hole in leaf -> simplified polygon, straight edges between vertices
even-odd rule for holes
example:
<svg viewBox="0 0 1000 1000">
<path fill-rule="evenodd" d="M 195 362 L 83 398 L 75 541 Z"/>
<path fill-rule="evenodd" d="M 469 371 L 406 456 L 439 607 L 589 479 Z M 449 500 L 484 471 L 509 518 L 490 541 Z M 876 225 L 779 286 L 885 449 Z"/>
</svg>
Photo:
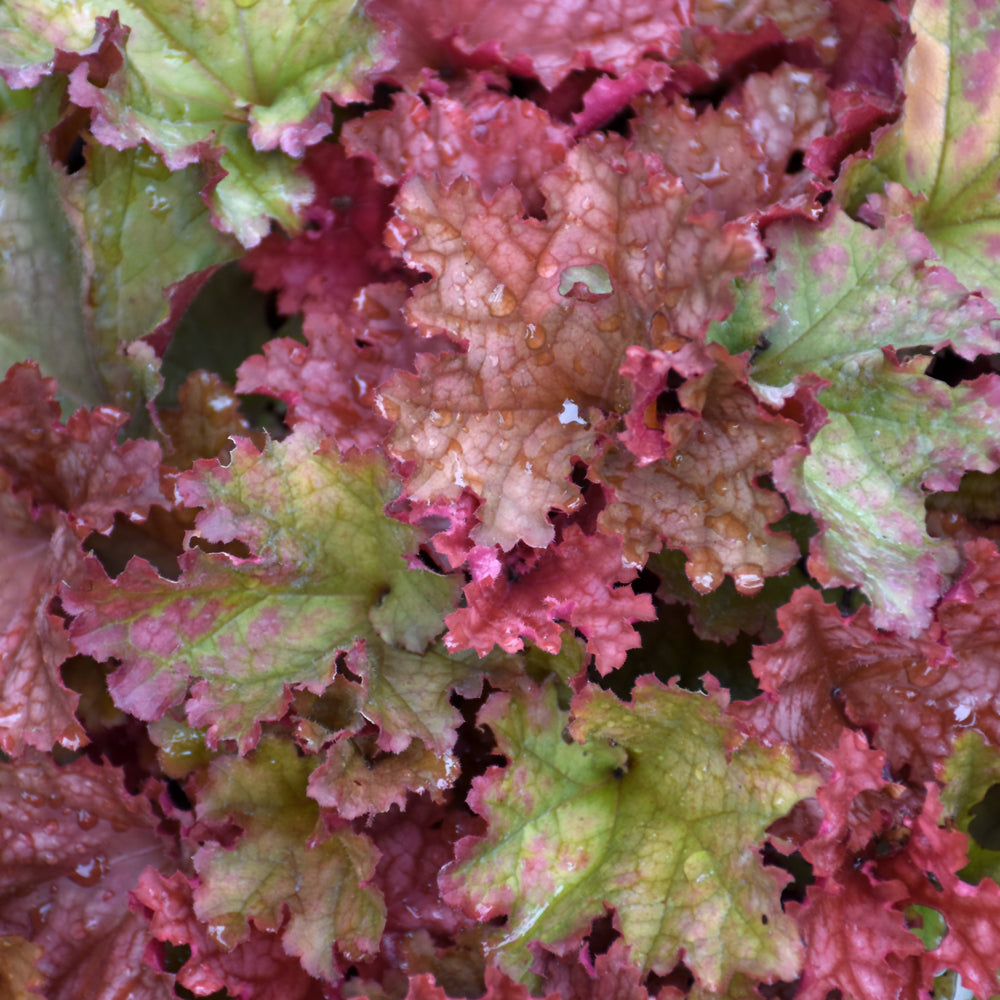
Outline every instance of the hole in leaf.
<svg viewBox="0 0 1000 1000">
<path fill-rule="evenodd" d="M 621 935 L 614 925 L 613 915 L 606 911 L 605 914 L 595 919 L 592 923 L 590 933 L 587 938 L 588 950 L 592 961 L 599 955 L 607 953 L 611 946 Z"/>
<path fill-rule="evenodd" d="M 166 787 L 170 801 L 178 809 L 184 811 L 191 811 L 193 806 L 182 785 L 174 779 L 171 778 L 166 781 Z"/>
<path fill-rule="evenodd" d="M 73 141 L 66 155 L 65 162 L 65 169 L 67 174 L 74 174 L 82 169 L 86 163 L 85 151 L 86 147 L 86 142 L 82 135 L 78 135 Z"/>
<path fill-rule="evenodd" d="M 804 168 L 804 151 L 796 149 L 792 152 L 787 161 L 785 169 L 785 173 L 789 175 L 794 175 L 800 173 Z"/>
</svg>

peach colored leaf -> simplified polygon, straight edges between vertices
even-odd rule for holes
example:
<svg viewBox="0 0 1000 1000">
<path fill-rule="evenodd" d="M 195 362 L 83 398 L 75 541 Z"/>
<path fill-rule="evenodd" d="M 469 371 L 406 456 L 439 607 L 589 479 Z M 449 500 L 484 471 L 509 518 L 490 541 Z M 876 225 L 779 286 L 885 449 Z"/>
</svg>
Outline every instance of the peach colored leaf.
<svg viewBox="0 0 1000 1000">
<path fill-rule="evenodd" d="M 396 185 L 412 175 L 435 177 L 446 188 L 463 176 L 472 179 L 488 202 L 498 190 L 511 184 L 520 191 L 529 211 L 541 209 L 542 199 L 538 184 L 543 175 L 561 164 L 572 141 L 571 130 L 533 103 L 511 97 L 480 85 L 446 95 L 429 97 L 429 105 L 415 95 L 396 93 L 391 110 L 375 110 L 344 125 L 341 139 L 351 156 L 366 156 L 375 162 L 375 178 L 384 185 Z M 518 156 L 509 155 L 512 148 L 518 149 Z"/>
<path fill-rule="evenodd" d="M 643 466 L 624 449 L 608 450 L 594 465 L 593 474 L 610 489 L 611 499 L 597 521 L 602 531 L 623 536 L 627 561 L 642 566 L 648 553 L 658 551 L 662 545 L 684 551 L 688 559 L 684 572 L 698 593 L 711 593 L 730 574 L 740 594 L 753 595 L 761 590 L 767 577 L 783 574 L 799 557 L 798 547 L 790 535 L 773 533 L 768 526 L 787 512 L 780 495 L 757 486 L 757 478 L 770 472 L 774 462 L 800 439 L 796 424 L 763 410 L 743 379 L 741 362 L 714 345 L 709 349 L 719 363 L 704 374 L 691 379 L 678 393 L 681 402 L 701 407 L 699 417 L 683 413 L 666 417 L 663 433 L 672 442 L 668 456 Z"/>
<path fill-rule="evenodd" d="M 717 108 L 708 107 L 699 114 L 691 104 L 676 100 L 670 104 L 662 94 L 646 97 L 637 102 L 638 113 L 631 123 L 634 149 L 658 156 L 670 171 L 681 178 L 701 209 L 721 211 L 727 218 L 734 219 L 781 204 L 804 211 L 810 207 L 809 182 L 815 179 L 810 171 L 786 172 L 793 154 L 802 154 L 831 127 L 824 75 L 785 64 L 770 74 L 753 74 Z"/>
<path fill-rule="evenodd" d="M 483 498 L 475 541 L 510 548 L 519 540 L 541 548 L 554 537 L 547 511 L 574 509 L 580 502 L 579 491 L 569 480 L 573 459 L 590 460 L 597 446 L 596 427 L 607 413 L 628 409 L 629 393 L 625 380 L 616 374 L 630 345 L 660 346 L 676 332 L 692 338 L 732 310 L 729 279 L 746 271 L 758 257 L 757 241 L 743 224 L 727 224 L 712 216 L 688 217 L 691 201 L 681 185 L 634 155 L 621 155 L 619 143 L 594 141 L 573 148 L 564 167 L 545 176 L 546 221 L 524 217 L 520 199 L 512 189 L 501 190 L 487 206 L 469 183 L 460 181 L 446 191 L 433 181 L 415 178 L 402 187 L 390 233 L 412 265 L 430 270 L 433 280 L 417 289 L 408 309 L 411 320 L 427 334 L 443 331 L 468 346 L 465 355 L 418 361 L 417 376 L 399 375 L 382 390 L 383 411 L 397 423 L 389 447 L 399 460 L 416 463 L 406 488 L 414 500 L 456 499 L 466 486 Z"/>
</svg>

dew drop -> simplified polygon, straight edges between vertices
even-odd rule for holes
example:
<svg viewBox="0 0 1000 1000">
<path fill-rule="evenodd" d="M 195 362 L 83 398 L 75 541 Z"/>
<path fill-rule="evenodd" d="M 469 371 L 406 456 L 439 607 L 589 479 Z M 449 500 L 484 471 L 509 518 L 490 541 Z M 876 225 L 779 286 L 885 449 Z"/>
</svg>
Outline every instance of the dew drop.
<svg viewBox="0 0 1000 1000">
<path fill-rule="evenodd" d="M 707 851 L 696 851 L 687 857 L 683 864 L 683 873 L 691 884 L 700 884 L 711 878 L 714 874 L 711 857 Z"/>
<path fill-rule="evenodd" d="M 534 356 L 534 361 L 537 366 L 542 367 L 546 367 L 552 364 L 554 360 L 553 354 L 545 349 Z"/>
<path fill-rule="evenodd" d="M 502 410 L 498 412 L 498 419 L 500 428 L 506 430 L 511 429 L 514 425 L 514 413 L 510 410 Z"/>
<path fill-rule="evenodd" d="M 711 549 L 703 548 L 694 550 L 685 568 L 686 574 L 694 589 L 701 594 L 707 594 L 718 588 L 722 581 L 724 576 L 722 565 L 718 557 Z"/>
<path fill-rule="evenodd" d="M 83 887 L 92 887 L 109 871 L 107 859 L 104 855 L 99 853 L 92 858 L 84 860 L 77 864 L 73 872 L 68 875 L 71 881 Z"/>
<path fill-rule="evenodd" d="M 732 513 L 728 513 L 716 516 L 710 515 L 705 518 L 705 526 L 727 541 L 744 542 L 748 540 L 750 536 L 746 524 Z"/>
<path fill-rule="evenodd" d="M 448 426 L 452 423 L 453 417 L 453 413 L 446 411 L 440 411 L 432 410 L 429 417 L 430 421 L 434 426 L 443 428 Z"/>
<path fill-rule="evenodd" d="M 731 488 L 731 483 L 725 475 L 720 473 L 715 478 L 712 485 L 713 491 L 720 496 L 727 496 Z"/>
<path fill-rule="evenodd" d="M 498 283 L 485 299 L 489 314 L 497 319 L 510 315 L 517 306 L 517 300 L 513 292 L 502 283 Z"/>
<path fill-rule="evenodd" d="M 923 688 L 932 686 L 942 679 L 947 672 L 948 668 L 946 663 L 941 661 L 930 663 L 925 659 L 921 658 L 909 661 L 905 667 L 905 672 L 908 679 L 914 686 Z"/>
<path fill-rule="evenodd" d="M 534 350 L 540 350 L 546 343 L 547 332 L 543 326 L 539 324 L 529 324 L 526 326 L 524 338 L 529 349 Z"/>
<path fill-rule="evenodd" d="M 762 566 L 751 563 L 739 565 L 732 575 L 737 591 L 744 596 L 753 596 L 761 591 L 765 583 L 765 579 Z"/>
</svg>

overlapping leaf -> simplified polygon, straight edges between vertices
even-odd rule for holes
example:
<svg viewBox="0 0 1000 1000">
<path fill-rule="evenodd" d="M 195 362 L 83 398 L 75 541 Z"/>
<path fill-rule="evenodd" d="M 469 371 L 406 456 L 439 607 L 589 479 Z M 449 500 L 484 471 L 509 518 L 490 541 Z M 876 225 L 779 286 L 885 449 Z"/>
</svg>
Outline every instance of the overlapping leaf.
<svg viewBox="0 0 1000 1000">
<path fill-rule="evenodd" d="M 366 156 L 374 161 L 376 178 L 383 184 L 398 184 L 413 175 L 437 178 L 446 188 L 463 176 L 473 179 L 488 202 L 502 188 L 510 184 L 519 189 L 529 212 L 541 210 L 541 195 L 537 185 L 542 176 L 562 163 L 572 140 L 570 130 L 532 102 L 513 99 L 481 86 L 445 96 L 431 97 L 429 107 L 417 97 L 403 93 L 395 94 L 392 109 L 373 111 L 345 125 L 341 139 L 352 156 Z M 512 144 L 519 149 L 519 156 L 509 156 Z"/>
<path fill-rule="evenodd" d="M 252 553 L 248 559 L 196 549 L 182 555 L 183 574 L 177 582 L 163 578 L 149 565 L 136 559 L 115 582 L 92 564 L 88 583 L 65 597 L 76 616 L 72 632 L 77 647 L 100 657 L 118 657 L 122 663 L 109 682 L 116 703 L 144 719 L 154 719 L 183 699 L 190 681 L 196 681 L 186 712 L 194 725 L 209 724 L 212 738 L 235 737 L 247 748 L 257 740 L 260 720 L 279 716 L 288 705 L 287 685 L 299 685 L 320 693 L 335 675 L 337 654 L 369 643 L 372 673 L 378 661 L 410 657 L 411 667 L 442 626 L 443 615 L 452 605 L 453 582 L 441 576 L 408 568 L 405 557 L 417 543 L 414 531 L 381 513 L 394 487 L 384 465 L 375 458 L 341 462 L 314 432 L 303 430 L 259 453 L 247 440 L 238 445 L 228 466 L 203 461 L 181 479 L 180 494 L 187 505 L 202 507 L 195 534 L 212 543 L 242 542 Z"/>
<path fill-rule="evenodd" d="M 5 306 L 1 324 L 0 370 L 31 357 L 59 381 L 60 399 L 70 412 L 79 406 L 112 403 L 131 413 L 156 393 L 152 353 L 130 343 L 149 333 L 169 315 L 168 287 L 233 255 L 235 244 L 210 226 L 208 212 L 197 194 L 202 181 L 193 168 L 171 173 L 145 146 L 119 153 L 99 146 L 88 150 L 86 166 L 71 175 L 51 163 L 46 147 L 38 145 L 38 133 L 55 125 L 62 88 L 48 80 L 36 93 L 12 93 L 0 82 L 0 215 L 5 221 L 4 255 L 0 264 L 0 292 Z"/>
<path fill-rule="evenodd" d="M 80 51 L 88 20 L 92 36 L 97 21 L 116 9 L 127 36 L 112 18 L 96 28 L 120 53 L 121 67 L 106 83 L 89 80 L 86 62 L 73 71 L 69 94 L 78 105 L 93 109 L 92 132 L 99 142 L 122 150 L 144 141 L 162 155 L 173 170 L 199 160 L 218 165 L 218 180 L 210 197 L 220 225 L 250 247 L 267 233 L 272 216 L 293 229 L 312 194 L 308 180 L 295 174 L 295 161 L 272 150 L 279 148 L 294 157 L 329 132 L 331 118 L 326 94 L 345 102 L 360 95 L 360 75 L 373 65 L 375 36 L 361 9 L 350 0 L 315 4 L 299 0 L 291 5 L 251 7 L 215 0 L 194 9 L 184 2 L 152 3 L 141 0 L 109 6 L 90 0 L 71 9 L 50 0 L 22 0 L 6 6 L 2 26 L 9 46 L 49 59 L 66 47 Z M 25 74 L 20 64 L 7 71 Z"/>
<path fill-rule="evenodd" d="M 413 265 L 431 270 L 434 280 L 418 289 L 409 306 L 409 316 L 425 333 L 445 332 L 468 345 L 466 354 L 418 363 L 417 376 L 398 376 L 382 392 L 384 410 L 397 424 L 389 445 L 398 458 L 417 463 L 406 485 L 417 500 L 456 499 L 467 486 L 483 499 L 475 541 L 510 548 L 519 540 L 542 547 L 553 538 L 548 509 L 570 510 L 580 504 L 579 491 L 569 480 L 573 458 L 590 459 L 597 448 L 596 425 L 605 413 L 628 408 L 626 380 L 616 374 L 630 344 L 658 348 L 677 333 L 693 337 L 732 308 L 727 281 L 746 270 L 757 257 L 757 245 L 745 225 L 723 225 L 717 217 L 687 218 L 691 200 L 681 185 L 610 142 L 582 144 L 571 152 L 564 167 L 543 178 L 547 220 L 525 219 L 519 197 L 505 188 L 486 206 L 470 184 L 459 181 L 446 191 L 434 182 L 417 178 L 404 185 L 390 233 Z"/>
<path fill-rule="evenodd" d="M 559 543 L 546 550 L 535 565 L 514 583 L 502 572 L 492 579 L 471 582 L 464 590 L 465 605 L 446 618 L 449 631 L 444 641 L 450 650 L 472 648 L 483 655 L 496 645 L 510 653 L 522 649 L 525 638 L 547 652 L 559 653 L 563 623 L 583 633 L 601 675 L 623 665 L 627 651 L 640 645 L 632 624 L 655 617 L 649 595 L 636 595 L 630 587 L 616 586 L 631 581 L 636 571 L 623 568 L 620 542 L 613 538 L 586 535 L 575 524 L 567 529 Z"/>
<path fill-rule="evenodd" d="M 821 75 L 785 65 L 772 74 L 754 74 L 717 109 L 708 107 L 700 115 L 688 102 L 668 102 L 661 94 L 637 101 L 638 112 L 631 124 L 634 148 L 659 156 L 670 171 L 683 179 L 688 190 L 698 195 L 700 208 L 722 211 L 728 218 L 737 218 L 784 203 L 787 209 L 809 210 L 808 194 L 811 171 L 786 172 L 794 154 L 802 154 L 831 127 L 825 82 Z"/>
<path fill-rule="evenodd" d="M 288 953 L 299 957 L 307 973 L 330 980 L 340 977 L 334 970 L 334 947 L 350 961 L 376 950 L 386 914 L 380 893 L 366 885 L 373 875 L 377 856 L 370 840 L 345 828 L 324 835 L 318 806 L 306 796 L 306 784 L 316 762 L 299 756 L 291 744 L 270 739 L 261 744 L 247 759 L 221 758 L 210 767 L 208 785 L 199 792 L 197 813 L 200 820 L 218 823 L 235 822 L 246 831 L 232 850 L 210 842 L 197 852 L 193 861 L 202 881 L 194 893 L 195 913 L 208 925 L 213 936 L 231 947 L 248 937 L 248 921 L 269 934 L 281 930 L 281 938 Z"/>
<path fill-rule="evenodd" d="M 557 709 L 554 688 L 496 697 L 481 714 L 511 762 L 506 770 L 494 770 L 478 781 L 471 801 L 491 824 L 484 840 L 459 845 L 459 863 L 443 875 L 447 898 L 462 898 L 481 920 L 506 913 L 508 920 L 495 945 L 506 966 L 522 976 L 531 964 L 526 949 L 531 940 L 564 945 L 612 905 L 634 962 L 642 969 L 668 972 L 681 955 L 698 980 L 711 989 L 721 989 L 738 970 L 763 979 L 795 977 L 799 966 L 797 932 L 782 914 L 778 900 L 781 880 L 765 869 L 754 849 L 768 825 L 816 787 L 811 779 L 793 774 L 787 754 L 740 742 L 712 698 L 640 680 L 628 705 L 609 694 L 590 690 L 575 701 L 570 743 L 562 736 L 568 717 Z"/>
<path fill-rule="evenodd" d="M 916 41 L 905 62 L 903 83 L 907 96 L 901 119 L 880 137 L 871 157 L 855 164 L 844 187 L 856 201 L 865 191 L 880 188 L 885 180 L 897 181 L 924 199 L 915 206 L 915 224 L 928 237 L 942 260 L 969 289 L 983 288 L 995 299 L 1000 292 L 1000 214 L 997 209 L 996 189 L 1000 178 L 1000 60 L 1000 15 L 993 5 L 982 5 L 970 0 L 949 0 L 943 3 L 918 0 L 911 11 L 910 24 Z"/>
<path fill-rule="evenodd" d="M 502 66 L 512 73 L 535 76 L 551 90 L 573 71 L 593 67 L 623 76 L 636 71 L 652 83 L 664 80 L 664 59 L 678 53 L 681 27 L 689 17 L 689 0 L 658 4 L 650 0 L 625 7 L 618 5 L 595 6 L 582 0 L 567 0 L 519 9 L 513 19 L 509 8 L 499 1 L 457 0 L 444 9 L 434 2 L 402 3 L 397 0 L 379 0 L 371 5 L 372 15 L 398 28 L 398 63 L 389 74 L 405 85 L 417 84 L 425 71 L 452 48 L 473 63 Z"/>
<path fill-rule="evenodd" d="M 622 535 L 626 560 L 642 566 L 648 553 L 659 551 L 662 545 L 683 550 L 689 559 L 684 571 L 695 590 L 703 594 L 713 592 L 729 574 L 739 593 L 752 596 L 762 589 L 766 578 L 783 573 L 799 558 L 798 546 L 789 535 L 771 531 L 769 526 L 786 514 L 786 504 L 777 494 L 756 484 L 800 437 L 797 425 L 764 411 L 746 384 L 742 363 L 716 347 L 711 349 L 720 362 L 705 374 L 690 380 L 677 395 L 699 413 L 695 420 L 685 413 L 667 417 L 661 434 L 672 444 L 663 458 L 645 465 L 623 449 L 609 450 L 595 462 L 594 474 L 610 488 L 611 500 L 598 519 L 601 530 Z M 669 356 L 660 358 L 662 366 L 669 367 Z"/>
<path fill-rule="evenodd" d="M 193 890 L 190 879 L 179 871 L 168 878 L 150 868 L 144 871 L 132 896 L 149 922 L 149 932 L 157 941 L 168 942 L 174 947 L 190 947 L 190 956 L 176 974 L 177 982 L 197 996 L 207 996 L 224 989 L 233 997 L 253 996 L 257 1000 L 320 1000 L 324 992 L 319 982 L 308 975 L 298 960 L 285 952 L 278 936 L 267 934 L 253 927 L 245 941 L 227 949 L 194 914 Z"/>
<path fill-rule="evenodd" d="M 873 231 L 837 213 L 821 230 L 790 222 L 774 225 L 768 237 L 777 254 L 769 276 L 776 289 L 777 322 L 763 333 L 766 343 L 751 371 L 756 385 L 765 398 L 778 399 L 792 391 L 795 380 L 810 374 L 830 383 L 817 394 L 829 417 L 805 449 L 777 466 L 775 481 L 798 509 L 819 515 L 822 530 L 812 543 L 811 572 L 823 583 L 861 585 L 874 604 L 877 625 L 916 630 L 928 623 L 929 611 L 958 565 L 957 552 L 944 540 L 929 538 L 925 530 L 924 489 L 954 489 L 965 469 L 992 471 L 1000 458 L 989 424 L 1000 400 L 1000 384 L 991 377 L 954 388 L 924 376 L 927 358 L 898 359 L 894 351 L 933 350 L 947 343 L 965 357 L 997 349 L 996 315 L 987 303 L 969 296 L 946 270 L 924 265 L 931 251 L 922 236 L 895 219 L 882 231 Z"/>
<path fill-rule="evenodd" d="M 65 425 L 60 422 L 54 382 L 42 378 L 34 365 L 24 364 L 13 367 L 0 385 L 0 543 L 5 569 L 0 588 L 0 745 L 6 753 L 18 755 L 27 744 L 48 752 L 56 742 L 79 748 L 87 737 L 74 715 L 78 697 L 64 686 L 58 669 L 72 650 L 55 602 L 61 587 L 83 579 L 82 540 L 92 531 L 107 531 L 118 511 L 141 517 L 153 503 L 164 502 L 159 475 L 159 448 L 151 442 L 114 443 L 124 417 L 108 407 L 76 412 Z"/>
</svg>

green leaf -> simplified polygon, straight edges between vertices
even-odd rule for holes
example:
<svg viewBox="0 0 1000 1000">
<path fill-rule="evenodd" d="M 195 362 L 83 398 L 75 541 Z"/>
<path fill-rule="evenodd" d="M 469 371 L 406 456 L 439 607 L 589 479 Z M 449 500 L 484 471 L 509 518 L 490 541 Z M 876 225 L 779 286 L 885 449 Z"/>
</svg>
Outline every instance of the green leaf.
<svg viewBox="0 0 1000 1000">
<path fill-rule="evenodd" d="M 768 346 L 759 353 L 752 371 L 755 388 L 766 399 L 778 403 L 811 375 L 829 384 L 817 396 L 828 417 L 809 445 L 776 465 L 775 481 L 797 510 L 818 515 L 822 529 L 812 543 L 811 572 L 823 584 L 861 585 L 872 602 L 879 627 L 919 630 L 959 562 L 953 543 L 929 538 L 925 529 L 924 490 L 955 488 L 964 470 L 992 471 L 1000 458 L 990 427 L 1000 399 L 1000 387 L 993 377 L 952 388 L 923 374 L 929 358 L 918 356 L 902 362 L 886 349 L 928 352 L 949 343 L 965 357 L 997 349 L 996 325 L 989 305 L 965 292 L 944 269 L 923 265 L 930 251 L 924 239 L 898 219 L 876 232 L 837 213 L 822 230 L 797 222 L 775 224 L 768 231 L 776 253 L 768 278 L 775 285 L 778 321 L 763 334 Z"/>
<path fill-rule="evenodd" d="M 977 885 L 985 876 L 1000 882 L 1000 817 L 996 812 L 996 800 L 986 801 L 987 794 L 993 786 L 1000 784 L 1000 751 L 987 744 L 982 734 L 971 729 L 962 733 L 955 741 L 952 754 L 946 762 L 941 776 L 946 783 L 941 793 L 942 806 L 946 815 L 954 818 L 960 830 L 970 835 L 968 850 L 969 862 L 959 874 L 966 881 Z"/>
<path fill-rule="evenodd" d="M 341 460 L 311 427 L 259 451 L 241 439 L 226 466 L 203 460 L 181 478 L 178 489 L 184 504 L 203 507 L 194 534 L 212 545 L 237 540 L 251 552 L 248 558 L 193 549 L 181 556 L 182 574 L 178 581 L 161 578 L 148 564 L 135 559 L 113 583 L 92 567 L 91 586 L 66 596 L 76 613 L 77 648 L 123 661 L 108 685 L 117 704 L 150 721 L 184 699 L 190 680 L 197 680 L 187 704 L 188 720 L 195 726 L 210 725 L 209 739 L 237 738 L 246 750 L 258 739 L 261 720 L 280 717 L 288 703 L 288 686 L 302 686 L 319 693 L 332 681 L 339 652 L 352 652 L 352 671 L 375 672 L 384 661 L 403 658 L 417 679 L 421 676 L 421 654 L 443 627 L 443 615 L 453 609 L 458 587 L 453 579 L 409 566 L 407 559 L 420 540 L 417 531 L 382 512 L 398 489 L 383 460 L 371 454 Z M 411 735 L 425 736 L 423 723 L 418 733 L 407 733 L 393 750 L 403 749 Z M 368 677 L 372 697 L 389 696 Z"/>
<path fill-rule="evenodd" d="M 31 357 L 59 382 L 59 398 L 65 410 L 110 403 L 135 414 L 156 390 L 155 358 L 144 344 L 126 348 L 167 318 L 170 307 L 167 290 L 172 284 L 235 256 L 236 244 L 211 227 L 208 211 L 198 194 L 202 181 L 194 167 L 172 173 L 145 146 L 123 152 L 95 146 L 88 148 L 86 165 L 71 176 L 52 164 L 38 135 L 54 124 L 63 89 L 48 80 L 35 92 L 11 93 L 0 83 L 0 214 L 7 222 L 0 259 L 0 295 L 5 307 L 0 322 L 0 369 Z"/>
<path fill-rule="evenodd" d="M 613 905 L 632 961 L 643 971 L 669 972 L 681 955 L 700 983 L 713 991 L 723 989 L 736 972 L 767 980 L 796 977 L 801 957 L 797 929 L 782 913 L 779 897 L 783 880 L 775 869 L 765 869 L 756 849 L 768 825 L 816 788 L 816 779 L 793 773 L 790 754 L 741 741 L 714 698 L 670 688 L 648 678 L 639 681 L 628 705 L 607 692 L 591 690 L 575 701 L 569 739 L 564 735 L 569 716 L 558 708 L 555 686 L 493 697 L 479 718 L 492 729 L 510 765 L 479 780 L 471 798 L 490 823 L 485 839 L 459 849 L 459 862 L 442 877 L 446 893 L 468 900 L 480 919 L 509 914 L 493 945 L 505 967 L 524 978 L 531 964 L 530 942 L 564 943 L 587 931 L 590 921 Z"/>
<path fill-rule="evenodd" d="M 313 199 L 311 183 L 295 172 L 296 161 L 274 150 L 297 156 L 331 130 L 325 94 L 345 103 L 362 95 L 356 83 L 374 60 L 376 34 L 355 0 L 293 0 L 282 4 L 211 0 L 193 5 L 184 0 L 127 0 L 113 4 L 87 0 L 71 5 L 52 0 L 14 0 L 0 19 L 0 36 L 11 48 L 50 58 L 54 50 L 80 51 L 88 20 L 92 37 L 96 20 L 115 10 L 128 33 L 126 43 L 113 22 L 102 29 L 106 37 L 123 50 L 124 65 L 101 87 L 77 73 L 71 87 L 74 102 L 94 110 L 92 129 L 98 141 L 122 149 L 146 140 L 175 170 L 197 160 L 212 164 L 220 180 L 210 194 L 221 228 L 251 247 L 267 233 L 272 217 L 293 230 L 305 205 Z"/>
<path fill-rule="evenodd" d="M 237 822 L 246 832 L 231 851 L 211 842 L 199 849 L 193 860 L 202 882 L 195 893 L 195 911 L 215 939 L 229 948 L 247 937 L 250 918 L 264 932 L 279 932 L 287 952 L 301 958 L 303 966 L 311 975 L 334 980 L 333 945 L 351 961 L 376 952 L 385 921 L 385 906 L 380 893 L 366 884 L 373 877 L 378 852 L 367 838 L 343 828 L 327 835 L 320 822 L 320 808 L 306 795 L 306 784 L 318 760 L 300 757 L 292 744 L 268 739 L 249 758 L 222 757 L 210 767 L 208 785 L 198 795 L 197 814 L 200 820 L 218 823 Z"/>
<path fill-rule="evenodd" d="M 909 21 L 916 40 L 903 66 L 906 101 L 900 121 L 878 139 L 872 158 L 858 161 L 841 185 L 841 198 L 856 205 L 868 191 L 880 190 L 885 180 L 897 181 L 926 200 L 914 206 L 914 222 L 927 235 L 941 259 L 968 288 L 983 288 L 995 299 L 1000 298 L 1000 200 L 996 197 L 1000 178 L 1000 8 L 970 0 L 916 0 Z"/>
<path fill-rule="evenodd" d="M 773 292 L 769 285 L 758 277 L 733 279 L 732 286 L 735 303 L 733 310 L 725 320 L 711 322 L 706 332 L 706 341 L 720 343 L 733 356 L 758 347 L 760 334 L 771 325 L 775 317 L 773 310 L 769 308 Z"/>
</svg>

